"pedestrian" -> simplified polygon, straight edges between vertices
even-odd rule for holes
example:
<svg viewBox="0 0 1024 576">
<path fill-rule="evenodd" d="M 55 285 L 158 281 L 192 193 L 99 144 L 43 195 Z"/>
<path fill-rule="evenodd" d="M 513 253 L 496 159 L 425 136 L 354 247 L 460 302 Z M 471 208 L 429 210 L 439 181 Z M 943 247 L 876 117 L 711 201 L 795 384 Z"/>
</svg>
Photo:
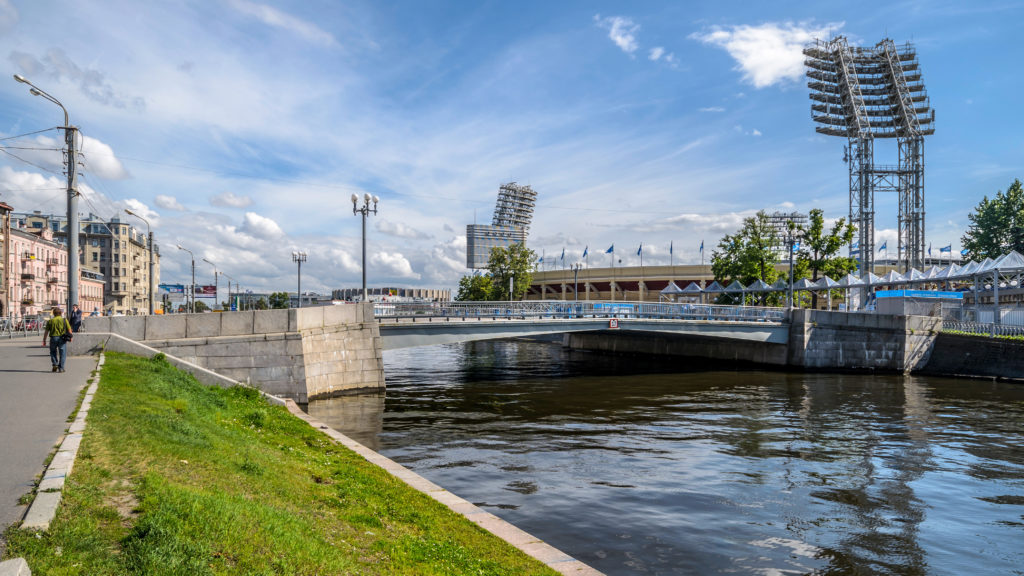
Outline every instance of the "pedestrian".
<svg viewBox="0 0 1024 576">
<path fill-rule="evenodd" d="M 94 307 L 94 309 L 90 315 L 90 317 L 96 317 L 100 316 L 100 313 L 98 307 Z"/>
<path fill-rule="evenodd" d="M 52 309 L 53 317 L 46 322 L 43 338 L 43 346 L 47 346 L 47 337 L 49 337 L 49 346 L 52 368 L 52 372 L 59 372 L 63 373 L 65 371 L 66 343 L 72 339 L 72 328 L 67 319 L 62 316 L 62 311 L 58 306 Z"/>
<path fill-rule="evenodd" d="M 81 331 L 82 322 L 83 316 L 78 304 L 73 304 L 72 310 L 69 317 L 70 322 L 73 333 L 77 333 Z"/>
</svg>

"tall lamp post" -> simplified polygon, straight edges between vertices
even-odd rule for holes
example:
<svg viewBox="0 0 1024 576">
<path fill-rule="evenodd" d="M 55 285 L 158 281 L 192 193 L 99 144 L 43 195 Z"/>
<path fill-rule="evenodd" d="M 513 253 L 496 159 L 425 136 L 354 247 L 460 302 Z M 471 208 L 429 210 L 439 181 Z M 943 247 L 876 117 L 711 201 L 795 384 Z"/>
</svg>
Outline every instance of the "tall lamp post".
<svg viewBox="0 0 1024 576">
<path fill-rule="evenodd" d="M 582 267 L 582 263 L 575 263 L 571 265 L 571 267 L 574 273 L 574 300 L 578 303 L 578 273 Z"/>
<path fill-rule="evenodd" d="M 234 282 L 236 283 L 236 291 L 237 289 L 237 281 L 232 277 L 225 273 L 219 273 L 227 278 L 228 278 L 228 309 L 230 310 L 232 305 L 231 296 L 231 283 Z"/>
<path fill-rule="evenodd" d="M 149 277 L 148 284 L 148 291 L 149 315 L 155 314 L 154 291 L 154 257 L 153 253 L 154 247 L 153 235 L 149 221 L 145 218 L 129 209 L 125 209 L 126 213 L 135 217 L 143 221 L 147 225 L 148 247 L 148 273 Z"/>
<path fill-rule="evenodd" d="M 298 280 L 297 285 L 298 307 L 301 308 L 302 304 L 301 281 L 301 267 L 303 262 L 307 261 L 307 254 L 304 252 L 292 252 L 292 258 L 293 262 L 297 263 L 298 271 L 297 270 Z M 364 270 L 364 287 L 365 285 L 365 268 Z M 364 235 L 365 233 L 365 224 L 364 226 Z"/>
<path fill-rule="evenodd" d="M 214 267 L 215 281 L 215 290 L 214 297 L 215 295 L 214 310 L 219 304 L 219 272 L 215 263 L 205 258 L 202 258 L 203 261 L 209 264 Z"/>
<path fill-rule="evenodd" d="M 70 125 L 69 115 L 66 108 L 54 97 L 36 86 L 21 75 L 15 74 L 14 78 L 17 82 L 30 85 L 30 93 L 35 96 L 39 96 L 59 106 L 64 114 L 64 124 L 61 128 L 65 131 L 65 140 L 67 148 L 67 213 L 68 295 L 66 306 L 67 311 L 71 310 L 72 305 L 78 304 L 79 282 L 79 234 L 78 197 L 76 189 L 76 170 L 77 166 L 75 144 L 77 128 Z"/>
<path fill-rule="evenodd" d="M 368 301 L 366 275 L 366 220 L 369 214 L 377 214 L 377 206 L 380 199 L 376 196 L 372 196 L 366 192 L 363 197 L 363 206 L 359 208 L 358 204 L 359 198 L 356 194 L 352 194 L 351 198 L 353 205 L 353 215 L 362 214 L 362 302 Z M 369 207 L 372 200 L 373 208 Z"/>
<path fill-rule="evenodd" d="M 192 282 L 190 292 L 191 290 L 191 299 L 190 312 L 193 313 L 195 312 L 195 263 L 194 254 L 189 250 L 185 248 L 179 244 L 177 247 L 178 249 L 183 250 L 189 253 L 191 257 L 191 268 Z"/>
</svg>

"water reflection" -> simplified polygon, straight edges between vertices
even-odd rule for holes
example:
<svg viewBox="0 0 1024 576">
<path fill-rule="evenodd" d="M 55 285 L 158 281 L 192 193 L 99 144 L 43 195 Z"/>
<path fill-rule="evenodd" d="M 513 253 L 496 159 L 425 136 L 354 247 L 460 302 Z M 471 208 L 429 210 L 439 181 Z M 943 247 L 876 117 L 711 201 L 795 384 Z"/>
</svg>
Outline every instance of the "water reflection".
<svg viewBox="0 0 1024 576">
<path fill-rule="evenodd" d="M 1024 505 L 1024 457 L 1020 450 L 1024 420 L 1024 386 L 902 377 L 708 370 L 682 362 L 610 357 L 564 351 L 558 346 L 517 342 L 477 343 L 386 352 L 387 399 L 349 397 L 310 404 L 310 413 L 446 487 L 610 574 L 908 574 L 1020 573 Z"/>
</svg>

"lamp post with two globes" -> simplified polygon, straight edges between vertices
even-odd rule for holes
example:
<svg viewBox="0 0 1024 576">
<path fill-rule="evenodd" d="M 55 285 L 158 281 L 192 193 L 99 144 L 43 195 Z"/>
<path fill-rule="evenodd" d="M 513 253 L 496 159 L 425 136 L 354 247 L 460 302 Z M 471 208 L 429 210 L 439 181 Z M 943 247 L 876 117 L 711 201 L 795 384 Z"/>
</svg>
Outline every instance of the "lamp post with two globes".
<svg viewBox="0 0 1024 576">
<path fill-rule="evenodd" d="M 377 214 L 377 206 L 380 199 L 376 196 L 372 196 L 366 192 L 363 197 L 363 204 L 360 208 L 358 205 L 359 198 L 356 194 L 352 194 L 351 198 L 353 205 L 353 215 L 362 214 L 362 302 L 368 301 L 366 276 L 366 220 L 369 214 Z M 371 209 L 370 205 L 371 200 L 373 205 Z"/>
</svg>

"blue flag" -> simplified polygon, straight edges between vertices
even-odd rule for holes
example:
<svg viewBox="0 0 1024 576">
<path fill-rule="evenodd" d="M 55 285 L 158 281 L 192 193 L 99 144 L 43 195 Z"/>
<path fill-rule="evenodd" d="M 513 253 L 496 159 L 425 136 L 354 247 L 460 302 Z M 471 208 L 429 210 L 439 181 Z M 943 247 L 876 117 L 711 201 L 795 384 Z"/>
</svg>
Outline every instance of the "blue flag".
<svg viewBox="0 0 1024 576">
<path fill-rule="evenodd" d="M 950 244 L 945 247 L 941 247 L 940 249 L 940 253 L 951 252 L 951 244 Z"/>
<path fill-rule="evenodd" d="M 880 252 L 886 250 L 887 250 L 887 241 L 885 242 L 883 242 L 878 251 Z"/>
<path fill-rule="evenodd" d="M 538 259 L 538 263 L 542 263 L 544 262 L 544 258 L 542 255 L 542 257 Z"/>
<path fill-rule="evenodd" d="M 968 249 L 964 249 L 960 251 L 962 256 L 966 256 L 969 252 L 969 250 Z"/>
<path fill-rule="evenodd" d="M 614 252 L 614 244 L 613 244 L 604 252 L 607 254 L 615 253 Z"/>
<path fill-rule="evenodd" d="M 670 255 L 674 254 L 673 253 L 673 242 L 670 242 Z"/>
<path fill-rule="evenodd" d="M 564 264 L 565 254 L 565 249 L 563 248 L 560 259 Z"/>
<path fill-rule="evenodd" d="M 642 254 L 642 243 L 641 243 L 638 249 L 637 254 L 638 256 Z"/>
<path fill-rule="evenodd" d="M 589 246 L 586 246 L 582 256 L 582 258 L 586 259 L 588 255 L 588 250 Z"/>
<path fill-rule="evenodd" d="M 703 239 L 701 243 L 699 249 L 700 253 L 703 253 L 704 247 L 704 242 Z"/>
<path fill-rule="evenodd" d="M 932 245 L 933 244 L 929 243 L 928 251 L 927 252 L 930 257 L 932 253 Z"/>
</svg>

